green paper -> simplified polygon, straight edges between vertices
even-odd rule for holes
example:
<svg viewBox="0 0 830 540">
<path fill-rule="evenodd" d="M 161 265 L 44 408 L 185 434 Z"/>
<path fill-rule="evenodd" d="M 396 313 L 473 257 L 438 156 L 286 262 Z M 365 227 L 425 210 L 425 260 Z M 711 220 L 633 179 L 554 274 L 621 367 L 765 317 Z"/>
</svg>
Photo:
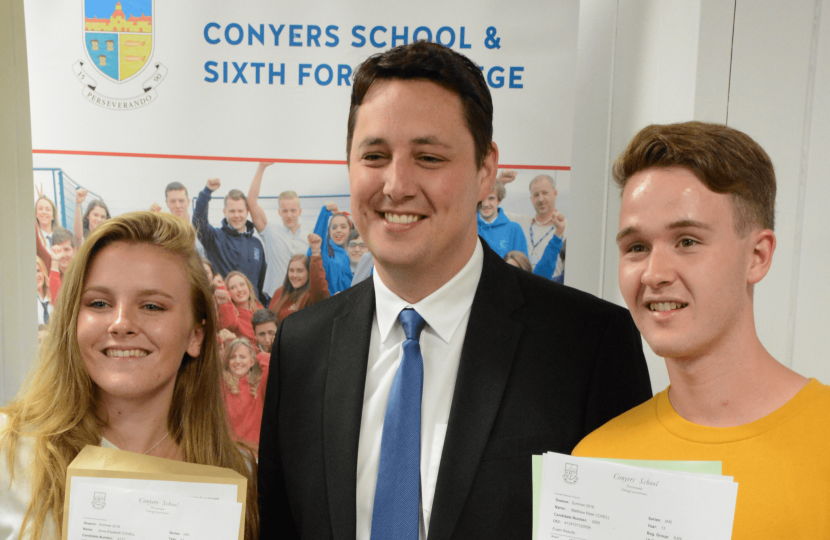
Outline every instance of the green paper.
<svg viewBox="0 0 830 540">
<path fill-rule="evenodd" d="M 659 470 L 705 474 L 722 475 L 722 461 L 681 461 L 659 460 L 639 460 L 604 458 L 588 458 L 621 464 Z M 541 487 L 543 475 L 543 460 L 541 455 L 532 455 L 533 523 L 532 540 L 536 540 L 539 515 L 540 509 Z"/>
<path fill-rule="evenodd" d="M 542 466 L 543 460 L 541 455 L 532 455 L 532 471 L 533 493 L 533 519 L 532 540 L 536 540 L 538 521 L 539 517 L 542 476 Z"/>
</svg>

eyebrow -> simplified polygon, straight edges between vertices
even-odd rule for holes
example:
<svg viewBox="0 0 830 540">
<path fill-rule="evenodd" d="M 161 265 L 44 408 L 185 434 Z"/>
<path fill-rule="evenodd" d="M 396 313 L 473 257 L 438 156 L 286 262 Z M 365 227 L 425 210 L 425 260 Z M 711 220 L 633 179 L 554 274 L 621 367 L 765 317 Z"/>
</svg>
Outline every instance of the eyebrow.
<svg viewBox="0 0 830 540">
<path fill-rule="evenodd" d="M 144 289 L 138 292 L 138 296 L 142 297 L 155 296 L 162 296 L 171 299 L 175 299 L 173 296 L 163 291 L 156 289 Z M 108 294 L 112 294 L 112 290 L 106 287 L 102 286 L 92 286 L 84 289 L 83 294 L 90 292 L 99 292 Z"/>
<path fill-rule="evenodd" d="M 416 145 L 429 145 L 450 148 L 450 145 L 441 141 L 436 136 L 426 136 L 422 137 L 417 137 L 410 140 L 410 143 Z M 388 144 L 387 140 L 381 137 L 371 137 L 363 140 L 359 145 L 360 148 Z"/>
<path fill-rule="evenodd" d="M 697 228 L 707 230 L 712 230 L 712 227 L 705 223 L 696 220 L 687 220 L 681 220 L 670 223 L 665 229 L 672 230 L 690 228 Z M 633 234 L 640 232 L 640 228 L 636 226 L 631 226 L 623 229 L 616 235 L 616 242 L 619 243 L 624 238 Z"/>
</svg>

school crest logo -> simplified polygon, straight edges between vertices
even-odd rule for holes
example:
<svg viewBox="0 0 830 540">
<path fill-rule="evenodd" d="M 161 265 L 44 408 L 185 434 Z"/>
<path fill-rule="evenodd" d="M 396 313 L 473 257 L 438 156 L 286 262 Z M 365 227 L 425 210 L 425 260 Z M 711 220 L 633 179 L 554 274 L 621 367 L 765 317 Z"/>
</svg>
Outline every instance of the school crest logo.
<svg viewBox="0 0 830 540">
<path fill-rule="evenodd" d="M 94 495 L 92 503 L 93 508 L 99 509 L 103 509 L 106 505 L 106 493 L 102 492 L 94 492 Z"/>
<path fill-rule="evenodd" d="M 154 0 L 82 0 L 82 15 L 84 46 L 86 58 L 73 64 L 73 71 L 80 82 L 84 85 L 83 94 L 86 99 L 95 104 L 111 110 L 129 110 L 141 107 L 153 102 L 157 97 L 156 87 L 162 82 L 168 71 L 160 62 L 152 62 L 156 39 L 155 30 L 156 25 Z"/>
<path fill-rule="evenodd" d="M 565 463 L 565 473 L 563 476 L 564 481 L 570 484 L 575 484 L 578 480 L 577 474 L 578 470 L 578 466 L 575 464 Z"/>
</svg>

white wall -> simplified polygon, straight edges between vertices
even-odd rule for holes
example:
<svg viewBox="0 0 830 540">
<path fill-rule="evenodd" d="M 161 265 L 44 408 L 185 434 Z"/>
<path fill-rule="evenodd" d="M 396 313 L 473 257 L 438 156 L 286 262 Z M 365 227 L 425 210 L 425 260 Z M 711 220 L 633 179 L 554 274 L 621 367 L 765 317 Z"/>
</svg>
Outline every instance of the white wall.
<svg viewBox="0 0 830 540">
<path fill-rule="evenodd" d="M 587 211 L 569 217 L 571 241 L 568 282 L 624 306 L 617 284 L 618 253 L 614 243 L 620 202 L 616 188 L 609 186 L 611 165 L 633 135 L 648 124 L 696 120 L 722 122 L 748 133 L 768 151 L 776 168 L 778 183 L 776 232 L 779 244 L 771 272 L 756 289 L 756 322 L 763 343 L 776 358 L 803 374 L 830 382 L 830 363 L 823 361 L 823 335 L 830 327 L 830 321 L 823 308 L 830 303 L 830 290 L 824 280 L 830 257 L 819 236 L 830 227 L 826 208 L 830 203 L 830 183 L 821 180 L 830 174 L 830 158 L 825 151 L 830 140 L 830 0 L 787 2 L 783 0 L 687 0 L 671 2 L 656 0 L 625 1 L 614 4 L 597 0 L 582 0 L 580 15 L 579 79 L 572 175 L 574 206 Z M 669 384 L 664 363 L 645 346 L 655 392 Z M 595 202 L 603 192 L 602 204 Z"/>
<path fill-rule="evenodd" d="M 0 191 L 4 194 L 0 198 L 0 271 L 0 404 L 6 403 L 16 394 L 35 356 L 37 339 L 35 301 L 35 274 L 33 270 L 35 259 L 35 240 L 33 222 L 31 130 L 29 109 L 27 61 L 22 0 L 0 0 L 0 64 L 5 72 L 0 88 Z"/>
</svg>

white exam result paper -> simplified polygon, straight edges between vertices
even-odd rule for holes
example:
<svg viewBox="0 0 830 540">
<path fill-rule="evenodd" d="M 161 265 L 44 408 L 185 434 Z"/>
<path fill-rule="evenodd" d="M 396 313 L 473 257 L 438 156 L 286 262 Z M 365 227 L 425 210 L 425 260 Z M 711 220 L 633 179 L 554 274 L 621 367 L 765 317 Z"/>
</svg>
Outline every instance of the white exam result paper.
<svg viewBox="0 0 830 540">
<path fill-rule="evenodd" d="M 641 540 L 645 539 L 666 540 L 731 540 L 738 485 L 727 478 L 708 478 L 704 475 L 691 475 L 643 468 L 553 453 L 543 455 L 543 474 L 537 540 Z"/>
<path fill-rule="evenodd" d="M 193 484 L 182 482 L 158 482 L 162 484 L 192 484 L 180 490 L 153 491 L 142 489 L 132 489 L 136 482 L 152 484 L 157 481 L 147 481 L 75 477 L 72 481 L 69 515 L 68 540 L 132 540 L 177 538 L 183 540 L 215 539 L 220 540 L 237 540 L 243 504 L 236 502 L 236 485 L 232 498 L 226 498 L 222 484 L 199 484 L 203 490 L 202 496 L 186 493 Z"/>
</svg>

